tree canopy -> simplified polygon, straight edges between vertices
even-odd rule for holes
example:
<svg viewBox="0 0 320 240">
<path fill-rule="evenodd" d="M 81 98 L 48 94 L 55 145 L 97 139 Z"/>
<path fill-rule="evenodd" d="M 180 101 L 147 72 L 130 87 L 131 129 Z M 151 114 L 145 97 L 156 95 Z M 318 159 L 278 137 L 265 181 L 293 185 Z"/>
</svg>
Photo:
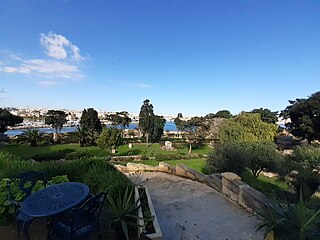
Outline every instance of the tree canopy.
<svg viewBox="0 0 320 240">
<path fill-rule="evenodd" d="M 154 122 L 155 117 L 154 119 L 153 105 L 151 104 L 149 99 L 146 99 L 141 107 L 139 115 L 139 128 L 142 133 L 145 136 L 147 145 L 149 141 L 149 136 L 152 135 L 152 131 L 153 133 L 155 123 Z"/>
<path fill-rule="evenodd" d="M 290 118 L 291 122 L 285 123 L 291 133 L 296 136 L 305 139 L 307 139 L 310 144 L 312 140 L 320 140 L 320 91 L 313 94 L 307 99 L 303 99 L 289 100 L 290 105 L 287 106 L 286 109 L 281 112 L 281 116 L 282 116 L 286 119 Z"/>
<path fill-rule="evenodd" d="M 97 139 L 97 145 L 101 148 L 105 149 L 110 150 L 113 148 L 114 148 L 122 143 L 122 135 L 121 130 L 112 127 L 110 128 L 106 128 L 102 131 Z"/>
<path fill-rule="evenodd" d="M 124 111 L 120 112 L 116 112 L 115 114 L 111 114 L 107 115 L 107 120 L 111 121 L 112 125 L 119 125 L 123 128 L 121 129 L 125 129 L 125 127 L 128 127 L 132 120 L 128 115 L 128 113 L 127 111 Z"/>
<path fill-rule="evenodd" d="M 7 127 L 9 126 L 13 126 L 15 125 L 23 122 L 23 118 L 22 117 L 11 114 L 7 109 L 4 109 L 0 108 L 0 134 L 2 134 L 7 131 Z"/>
<path fill-rule="evenodd" d="M 154 115 L 154 126 L 151 137 L 153 142 L 159 142 L 160 139 L 163 134 L 164 130 L 164 128 L 166 121 L 162 116 Z"/>
<path fill-rule="evenodd" d="M 83 110 L 82 115 L 80 121 L 80 127 L 84 129 L 88 132 L 88 140 L 90 143 L 91 144 L 95 144 L 95 141 L 98 136 L 102 130 L 102 125 L 100 120 L 98 117 L 98 113 L 95 109 L 91 108 L 89 108 Z"/>
<path fill-rule="evenodd" d="M 214 114 L 215 113 L 210 113 L 205 116 L 206 119 L 219 118 L 230 118 L 234 116 L 230 113 L 230 111 L 228 110 L 219 110 L 219 111 Z"/>
<path fill-rule="evenodd" d="M 221 142 L 234 141 L 259 141 L 263 140 L 268 141 L 273 141 L 277 131 L 277 125 L 269 123 L 263 122 L 261 119 L 260 114 L 244 113 L 230 119 L 226 119 L 221 126 L 219 131 L 219 135 Z"/>
<path fill-rule="evenodd" d="M 67 121 L 66 119 L 67 115 L 64 111 L 58 110 L 49 110 L 46 115 L 45 120 L 45 124 L 51 125 L 51 127 L 55 129 L 55 130 L 57 134 L 59 130 L 60 132 L 63 127 L 63 123 L 64 125 Z"/>
<path fill-rule="evenodd" d="M 189 153 L 193 152 L 192 151 L 192 145 L 201 143 L 204 140 L 206 132 L 208 131 L 208 127 L 206 123 L 206 119 L 202 117 L 194 117 L 186 121 L 183 120 L 178 117 L 176 118 L 175 118 L 174 122 L 178 130 L 182 131 L 186 139 L 189 144 Z"/>
<path fill-rule="evenodd" d="M 250 112 L 253 113 L 259 113 L 261 117 L 261 119 L 262 121 L 267 123 L 271 123 L 275 124 L 276 123 L 278 119 L 277 115 L 278 113 L 277 111 L 273 112 L 271 110 L 262 108 L 258 108 L 260 109 L 254 109 Z"/>
</svg>

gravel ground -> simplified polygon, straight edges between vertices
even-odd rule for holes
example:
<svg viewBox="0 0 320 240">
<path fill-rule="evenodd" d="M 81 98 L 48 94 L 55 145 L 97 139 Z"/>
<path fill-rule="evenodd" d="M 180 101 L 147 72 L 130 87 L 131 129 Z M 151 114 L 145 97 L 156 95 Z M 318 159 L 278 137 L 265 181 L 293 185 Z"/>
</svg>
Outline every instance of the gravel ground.
<svg viewBox="0 0 320 240">
<path fill-rule="evenodd" d="M 238 207 L 227 199 L 206 185 L 187 179 L 163 173 L 157 173 L 147 172 L 143 175 L 149 180 L 145 183 L 149 190 L 155 208 L 162 232 L 164 240 L 252 240 L 263 240 L 262 232 L 255 232 L 255 227 L 258 222 L 257 219 Z"/>
</svg>

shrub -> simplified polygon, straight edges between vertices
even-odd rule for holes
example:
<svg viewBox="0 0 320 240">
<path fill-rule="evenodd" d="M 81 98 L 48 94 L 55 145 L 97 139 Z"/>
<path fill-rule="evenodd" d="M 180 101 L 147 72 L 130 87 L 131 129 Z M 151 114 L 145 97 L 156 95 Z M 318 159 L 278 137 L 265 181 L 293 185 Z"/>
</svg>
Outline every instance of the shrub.
<svg viewBox="0 0 320 240">
<path fill-rule="evenodd" d="M 248 167 L 251 171 L 254 177 L 257 178 L 259 175 L 261 171 L 265 170 L 272 171 L 276 169 L 276 165 L 282 160 L 282 156 L 277 152 L 277 147 L 273 142 L 269 142 L 263 141 L 261 142 L 246 142 L 243 146 L 247 152 L 247 157 Z"/>
<path fill-rule="evenodd" d="M 257 230 L 264 228 L 265 230 L 265 237 L 270 231 L 274 231 L 275 239 L 300 240 L 313 240 L 320 239 L 320 231 L 319 224 L 320 208 L 317 212 L 311 209 L 308 209 L 301 195 L 298 204 L 283 203 L 277 200 L 274 200 L 265 207 L 257 212 L 258 216 L 262 221 L 258 226 Z"/>
<path fill-rule="evenodd" d="M 122 134 L 121 130 L 117 129 L 112 127 L 113 128 L 104 128 L 103 130 L 96 141 L 97 144 L 100 148 L 109 150 L 112 148 L 117 146 L 121 144 L 122 140 Z"/>
<path fill-rule="evenodd" d="M 65 159 L 67 155 L 75 151 L 74 149 L 63 149 L 58 151 L 46 153 L 41 154 L 37 154 L 31 157 L 34 160 L 38 162 L 45 161 L 52 161 L 56 160 Z"/>
<path fill-rule="evenodd" d="M 11 205 L 11 200 L 13 200 L 17 202 L 21 202 L 24 198 L 25 194 L 19 189 L 18 182 L 9 182 L 12 181 L 8 178 L 3 178 L 0 182 L 0 222 L 2 222 L 10 218 L 14 215 L 16 211 L 16 207 L 12 204 Z M 69 181 L 68 177 L 65 175 L 59 175 L 61 176 L 56 176 L 52 178 L 52 179 L 47 182 L 50 184 L 56 184 Z M 39 180 L 36 183 L 31 192 L 35 192 L 40 190 L 44 188 L 45 186 L 43 182 Z M 11 193 L 14 198 L 15 199 L 11 199 L 7 184 L 9 184 L 10 185 Z"/>
<path fill-rule="evenodd" d="M 243 142 L 228 142 L 221 145 L 218 145 L 214 151 L 208 154 L 207 162 L 208 168 L 211 172 L 233 172 L 239 175 L 245 170 L 246 166 L 246 159 L 248 158 L 247 153 L 243 147 Z"/>
<path fill-rule="evenodd" d="M 91 166 L 84 176 L 84 181 L 90 188 L 92 190 L 96 192 L 109 190 L 110 196 L 114 198 L 119 194 L 119 192 L 123 193 L 127 187 L 133 188 L 133 185 L 129 179 L 125 175 L 118 171 L 110 164 L 106 162 L 97 162 Z"/>
<path fill-rule="evenodd" d="M 91 153 L 87 151 L 76 151 L 68 153 L 65 157 L 66 160 L 73 160 L 85 158 L 89 158 L 94 157 L 94 154 Z"/>
<path fill-rule="evenodd" d="M 293 154 L 287 158 L 287 160 L 283 166 L 283 170 L 285 171 L 281 173 L 289 177 L 291 183 L 294 187 L 298 196 L 300 193 L 300 189 L 302 189 L 302 194 L 305 199 L 309 199 L 315 192 L 320 184 L 320 171 L 319 173 L 320 165 L 320 148 L 311 146 L 303 147 L 297 147 L 294 148 Z"/>
</svg>

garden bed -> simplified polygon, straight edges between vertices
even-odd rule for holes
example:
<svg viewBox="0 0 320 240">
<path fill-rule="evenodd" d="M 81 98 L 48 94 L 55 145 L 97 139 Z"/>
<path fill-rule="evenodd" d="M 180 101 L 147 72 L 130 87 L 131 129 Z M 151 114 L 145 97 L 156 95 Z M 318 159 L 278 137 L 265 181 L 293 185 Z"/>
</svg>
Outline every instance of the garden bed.
<svg viewBox="0 0 320 240">
<path fill-rule="evenodd" d="M 136 200 L 140 197 L 139 206 L 141 203 L 141 206 L 138 211 L 138 217 L 139 215 L 138 224 L 138 236 L 142 239 L 146 239 L 161 240 L 162 238 L 162 234 L 158 220 L 151 199 L 150 195 L 147 188 L 145 187 L 138 187 L 140 188 L 135 188 L 135 192 Z"/>
</svg>

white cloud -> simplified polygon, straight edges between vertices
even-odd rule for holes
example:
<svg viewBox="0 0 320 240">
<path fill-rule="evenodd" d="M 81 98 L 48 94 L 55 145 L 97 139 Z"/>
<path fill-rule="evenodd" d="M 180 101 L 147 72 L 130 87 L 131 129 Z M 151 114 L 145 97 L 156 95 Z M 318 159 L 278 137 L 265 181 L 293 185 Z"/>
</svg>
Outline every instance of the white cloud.
<svg viewBox="0 0 320 240">
<path fill-rule="evenodd" d="M 138 83 L 140 84 L 136 84 L 136 87 L 141 88 L 151 88 L 151 85 L 146 84 L 142 83 Z"/>
<path fill-rule="evenodd" d="M 39 80 L 38 85 L 46 87 L 56 86 L 58 83 L 59 82 L 53 81 L 40 81 Z"/>
<path fill-rule="evenodd" d="M 2 70 L 3 72 L 12 73 L 30 73 L 31 71 L 31 70 L 25 67 L 12 67 L 8 66 L 10 67 L 3 67 Z"/>
<path fill-rule="evenodd" d="M 42 45 L 46 50 L 46 54 L 51 57 L 58 59 L 66 59 L 70 58 L 76 61 L 80 61 L 86 59 L 80 55 L 80 50 L 77 46 L 72 44 L 67 38 L 61 35 L 56 34 L 52 32 L 50 32 L 46 35 L 42 33 L 40 35 L 40 42 Z"/>
<path fill-rule="evenodd" d="M 40 35 L 40 42 L 45 49 L 45 53 L 52 58 L 40 59 L 42 58 L 34 59 L 23 59 L 17 55 L 12 53 L 7 50 L 0 50 L 0 66 L 0 72 L 10 73 L 31 74 L 35 74 L 36 77 L 55 78 L 78 80 L 84 78 L 85 76 L 81 71 L 78 62 L 87 59 L 80 55 L 80 50 L 78 46 L 74 45 L 66 38 L 64 36 L 50 32 L 46 35 L 42 33 Z M 44 84 L 48 85 L 50 81 L 46 81 Z"/>
</svg>

